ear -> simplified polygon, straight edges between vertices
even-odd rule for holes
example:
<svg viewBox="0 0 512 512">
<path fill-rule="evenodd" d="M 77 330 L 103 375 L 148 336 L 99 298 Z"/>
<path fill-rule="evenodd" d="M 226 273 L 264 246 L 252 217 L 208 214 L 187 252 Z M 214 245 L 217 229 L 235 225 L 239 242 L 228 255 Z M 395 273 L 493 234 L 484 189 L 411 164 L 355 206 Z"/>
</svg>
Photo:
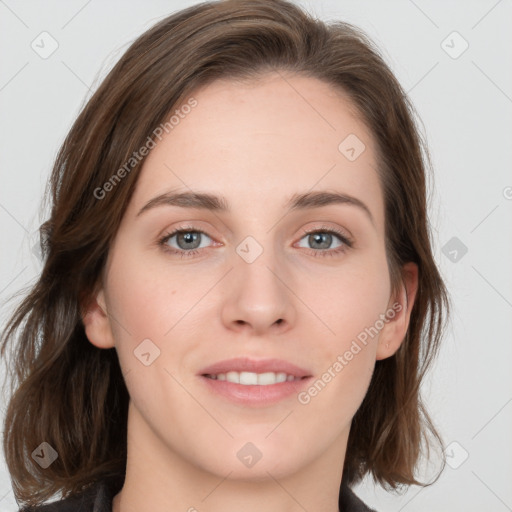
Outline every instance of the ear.
<svg viewBox="0 0 512 512">
<path fill-rule="evenodd" d="M 377 350 L 376 359 L 378 360 L 385 359 L 393 355 L 399 348 L 405 338 L 409 325 L 411 313 L 417 295 L 418 283 L 418 265 L 410 261 L 402 267 L 403 282 L 396 296 L 391 297 L 386 314 L 387 320 L 380 334 Z"/>
<path fill-rule="evenodd" d="M 84 307 L 82 311 L 82 319 L 84 326 L 86 335 L 89 341 L 98 348 L 113 348 L 115 345 L 110 322 L 106 305 L 104 290 L 101 286 L 94 294 L 84 301 Z"/>
</svg>

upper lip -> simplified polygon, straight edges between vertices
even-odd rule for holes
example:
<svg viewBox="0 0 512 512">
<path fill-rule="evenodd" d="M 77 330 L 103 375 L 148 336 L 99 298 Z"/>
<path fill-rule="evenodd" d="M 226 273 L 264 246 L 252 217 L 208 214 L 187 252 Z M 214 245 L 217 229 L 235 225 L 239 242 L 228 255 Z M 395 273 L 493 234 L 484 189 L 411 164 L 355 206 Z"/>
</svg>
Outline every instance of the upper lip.
<svg viewBox="0 0 512 512">
<path fill-rule="evenodd" d="M 224 374 L 231 371 L 242 372 L 265 373 L 265 372 L 284 373 L 297 377 L 307 377 L 311 376 L 310 372 L 302 368 L 287 361 L 278 359 L 251 359 L 247 357 L 239 357 L 220 361 L 199 370 L 199 375 L 213 375 Z"/>
</svg>

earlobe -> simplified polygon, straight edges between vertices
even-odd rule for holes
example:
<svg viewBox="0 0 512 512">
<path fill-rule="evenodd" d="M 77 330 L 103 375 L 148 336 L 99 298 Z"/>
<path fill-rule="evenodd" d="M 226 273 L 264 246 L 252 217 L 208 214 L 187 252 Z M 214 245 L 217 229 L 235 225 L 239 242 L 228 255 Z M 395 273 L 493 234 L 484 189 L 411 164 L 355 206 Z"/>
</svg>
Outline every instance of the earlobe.
<svg viewBox="0 0 512 512">
<path fill-rule="evenodd" d="M 82 320 L 87 338 L 94 345 L 99 348 L 113 348 L 115 345 L 103 289 L 102 288 L 86 301 L 82 313 Z"/>
<path fill-rule="evenodd" d="M 376 356 L 377 360 L 385 359 L 393 355 L 400 347 L 406 336 L 410 321 L 411 314 L 416 298 L 418 286 L 418 265 L 410 261 L 402 267 L 402 271 L 403 281 L 397 296 L 393 297 L 388 305 L 388 309 L 386 313 L 387 320 L 380 334 Z"/>
</svg>

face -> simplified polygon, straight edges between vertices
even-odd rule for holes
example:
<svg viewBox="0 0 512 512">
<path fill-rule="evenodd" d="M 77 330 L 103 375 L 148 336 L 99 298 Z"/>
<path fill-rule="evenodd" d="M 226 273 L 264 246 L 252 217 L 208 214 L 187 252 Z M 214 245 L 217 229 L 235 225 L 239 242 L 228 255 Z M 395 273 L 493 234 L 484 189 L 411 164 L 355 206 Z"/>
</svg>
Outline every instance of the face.
<svg viewBox="0 0 512 512">
<path fill-rule="evenodd" d="M 129 421 L 132 443 L 164 468 L 169 464 L 179 464 L 222 476 L 231 471 L 231 478 L 260 478 L 269 473 L 278 478 L 327 459 L 335 466 L 343 458 L 351 421 L 365 396 L 376 360 L 392 355 L 402 341 L 407 321 L 399 297 L 392 297 L 385 249 L 383 196 L 377 172 L 376 149 L 372 134 L 358 118 L 349 100 L 329 85 L 306 76 L 269 74 L 245 86 L 223 79 L 194 92 L 197 105 L 156 144 L 145 161 L 133 195 L 110 250 L 96 309 L 92 308 L 84 321 L 90 342 L 101 348 L 115 346 L 131 399 Z M 182 193 L 197 194 L 194 200 L 173 196 Z M 199 194 L 216 196 L 218 201 L 201 199 Z"/>
</svg>

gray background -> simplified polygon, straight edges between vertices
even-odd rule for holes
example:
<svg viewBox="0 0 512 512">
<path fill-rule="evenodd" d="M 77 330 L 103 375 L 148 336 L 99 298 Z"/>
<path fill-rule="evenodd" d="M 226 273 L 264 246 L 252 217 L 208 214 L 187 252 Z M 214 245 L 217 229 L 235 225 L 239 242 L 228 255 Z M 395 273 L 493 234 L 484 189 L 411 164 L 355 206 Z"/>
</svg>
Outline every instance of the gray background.
<svg viewBox="0 0 512 512">
<path fill-rule="evenodd" d="M 388 1 L 321 1 L 297 2 L 324 20 L 341 19 L 362 27 L 383 50 L 387 60 L 412 99 L 423 121 L 436 174 L 430 206 L 436 257 L 453 299 L 453 314 L 440 357 L 424 387 L 425 399 L 448 448 L 449 465 L 437 483 L 428 488 L 413 487 L 401 497 L 389 494 L 367 480 L 356 489 L 361 498 L 380 511 L 512 511 L 512 387 L 510 371 L 512 356 L 511 330 L 512 318 L 512 170 L 512 4 L 511 0 L 449 1 L 404 0 Z M 38 225 L 47 217 L 40 210 L 42 193 L 56 153 L 68 129 L 90 93 L 134 38 L 169 13 L 197 2 L 193 1 L 114 1 L 84 0 L 36 2 L 32 1 L 0 0 L 0 234 L 1 238 L 0 297 L 2 326 L 13 306 L 5 301 L 14 293 L 33 283 L 41 264 L 32 250 Z M 1 458 L 0 463 L 0 511 L 17 511 L 8 473 Z M 51 49 L 52 40 L 40 33 L 47 31 L 59 46 L 54 53 L 43 59 L 30 45 Z M 436 460 L 424 474 L 432 474 Z"/>
</svg>

